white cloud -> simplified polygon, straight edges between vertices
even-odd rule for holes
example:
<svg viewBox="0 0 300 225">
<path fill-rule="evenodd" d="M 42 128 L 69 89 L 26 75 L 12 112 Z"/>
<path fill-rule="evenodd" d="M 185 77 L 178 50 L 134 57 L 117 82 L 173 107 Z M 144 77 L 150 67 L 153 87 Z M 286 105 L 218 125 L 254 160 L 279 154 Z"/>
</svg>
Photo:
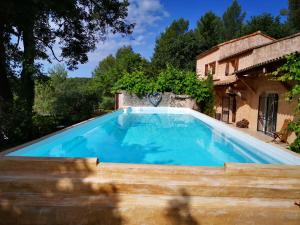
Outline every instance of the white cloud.
<svg viewBox="0 0 300 225">
<path fill-rule="evenodd" d="M 97 49 L 93 52 L 89 53 L 89 63 L 97 63 L 102 59 L 110 54 L 114 54 L 117 50 L 119 48 L 126 45 L 137 46 L 146 44 L 146 37 L 153 34 L 153 32 L 148 32 L 149 28 L 157 26 L 159 21 L 170 15 L 164 8 L 160 1 L 161 0 L 129 0 L 130 5 L 128 9 L 128 18 L 127 18 L 130 23 L 135 23 L 135 27 L 132 35 L 125 37 L 121 37 L 121 35 L 115 35 L 109 34 L 106 40 L 97 44 Z"/>
<path fill-rule="evenodd" d="M 107 39 L 103 42 L 97 43 L 96 50 L 88 54 L 89 60 L 87 64 L 83 65 L 79 65 L 79 70 L 71 73 L 76 74 L 80 73 L 81 68 L 85 70 L 89 67 L 91 71 L 97 66 L 98 62 L 110 54 L 114 54 L 119 48 L 123 46 L 130 45 L 134 47 L 144 45 L 146 46 L 150 43 L 147 43 L 147 38 L 156 34 L 148 30 L 152 28 L 157 26 L 160 21 L 169 16 L 169 13 L 166 11 L 161 3 L 161 0 L 129 0 L 128 16 L 127 19 L 129 23 L 135 23 L 135 27 L 132 34 L 128 36 L 123 37 L 118 34 L 114 35 L 112 34 L 108 34 Z M 57 45 L 54 45 L 54 51 L 58 57 L 61 52 Z"/>
<path fill-rule="evenodd" d="M 137 46 L 141 45 L 146 44 L 145 36 L 143 35 L 137 35 L 135 38 L 131 37 L 127 38 L 123 38 L 119 35 L 114 37 L 109 37 L 108 39 L 103 42 L 98 42 L 96 50 L 88 54 L 89 60 L 88 64 L 89 63 L 97 63 L 104 58 L 110 54 L 114 54 L 120 47 L 131 45 L 132 46 Z"/>
<path fill-rule="evenodd" d="M 130 5 L 128 11 L 128 20 L 136 24 L 134 31 L 134 33 L 141 33 L 145 32 L 146 28 L 150 26 L 154 26 L 158 24 L 156 23 L 164 18 L 169 16 L 169 13 L 165 10 L 160 1 L 161 0 L 130 0 Z"/>
</svg>

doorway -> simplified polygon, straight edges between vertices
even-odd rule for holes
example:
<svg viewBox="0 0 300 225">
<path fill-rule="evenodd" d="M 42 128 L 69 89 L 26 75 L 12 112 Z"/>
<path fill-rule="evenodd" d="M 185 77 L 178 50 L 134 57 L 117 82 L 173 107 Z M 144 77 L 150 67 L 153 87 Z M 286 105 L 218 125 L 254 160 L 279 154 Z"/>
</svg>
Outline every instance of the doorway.
<svg viewBox="0 0 300 225">
<path fill-rule="evenodd" d="M 269 93 L 271 94 L 264 94 L 259 97 L 258 117 L 257 122 L 257 130 L 262 132 L 268 135 L 273 135 L 276 130 L 277 117 L 278 105 L 278 94 L 274 93 Z"/>
<path fill-rule="evenodd" d="M 236 99 L 235 95 L 229 95 L 222 98 L 222 121 L 227 123 L 231 122 L 235 123 L 236 119 Z"/>
</svg>

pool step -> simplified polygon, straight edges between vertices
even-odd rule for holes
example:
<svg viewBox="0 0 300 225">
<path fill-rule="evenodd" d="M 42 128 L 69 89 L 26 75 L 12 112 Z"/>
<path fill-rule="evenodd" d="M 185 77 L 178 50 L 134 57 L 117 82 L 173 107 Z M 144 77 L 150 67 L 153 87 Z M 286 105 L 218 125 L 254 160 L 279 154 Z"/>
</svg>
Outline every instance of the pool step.
<svg viewBox="0 0 300 225">
<path fill-rule="evenodd" d="M 91 224 L 116 225 L 120 224 L 135 225 L 150 225 L 163 224 L 186 225 L 184 224 L 195 225 L 218 224 L 227 225 L 231 224 L 256 225 L 277 225 L 285 224 L 290 225 L 299 224 L 300 218 L 300 211 L 299 207 L 295 205 L 293 200 L 279 199 L 274 200 L 262 198 L 231 198 L 209 197 L 190 196 L 186 191 L 182 190 L 181 193 L 175 196 L 157 195 L 137 195 L 119 194 L 113 185 L 110 192 L 104 192 L 100 195 L 96 196 L 83 195 L 74 197 L 73 195 L 58 195 L 16 194 L 12 195 L 8 194 L 1 194 L 0 203 L 1 208 L 0 213 L 0 224 L 7 225 L 14 224 L 63 224 Z"/>
<path fill-rule="evenodd" d="M 225 163 L 224 167 L 207 167 L 203 166 L 199 167 L 195 166 L 177 166 L 155 165 L 108 163 L 99 163 L 97 158 L 49 158 L 27 157 L 0 157 L 0 170 L 2 174 L 17 172 L 26 172 L 34 174 L 38 174 L 43 173 L 59 175 L 68 174 L 74 174 L 78 177 L 81 176 L 85 177 L 91 175 L 108 173 L 121 174 L 139 174 L 158 175 L 162 174 L 177 175 L 216 175 L 226 175 L 270 177 L 287 177 L 300 178 L 300 166 L 279 165 L 261 164 L 249 164 L 229 163 Z"/>
<path fill-rule="evenodd" d="M 46 157 L 48 158 L 32 157 L 10 157 L 4 156 L 6 157 L 0 157 L 0 170 L 2 174 L 14 172 L 20 172 L 25 173 L 23 172 L 34 173 L 40 173 L 44 172 L 48 174 L 57 174 L 72 173 L 76 173 L 78 177 L 81 175 L 85 176 L 88 174 L 94 174 L 98 170 L 97 166 L 98 162 L 97 158 L 54 158 Z"/>
<path fill-rule="evenodd" d="M 145 173 L 136 174 L 128 173 L 123 174 L 110 172 L 84 177 L 77 177 L 73 174 L 55 175 L 33 174 L 20 175 L 15 173 L 8 174 L 0 176 L 0 192 L 38 193 L 58 193 L 78 195 L 85 194 L 96 195 L 106 190 L 109 190 L 112 183 L 118 189 L 120 193 L 129 194 L 153 194 L 176 195 L 182 189 L 187 190 L 191 195 L 200 196 L 231 197 L 244 197 L 283 198 L 300 199 L 300 179 L 296 178 L 263 177 L 235 176 L 230 176 L 223 174 L 198 175 L 196 174 L 164 174 L 156 175 Z"/>
</svg>

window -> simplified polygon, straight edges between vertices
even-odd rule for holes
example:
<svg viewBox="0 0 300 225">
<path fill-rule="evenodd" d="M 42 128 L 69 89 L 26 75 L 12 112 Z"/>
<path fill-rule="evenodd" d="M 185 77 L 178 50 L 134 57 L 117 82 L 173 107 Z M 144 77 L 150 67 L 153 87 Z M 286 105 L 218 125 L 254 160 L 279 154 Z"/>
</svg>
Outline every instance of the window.
<svg viewBox="0 0 300 225">
<path fill-rule="evenodd" d="M 215 74 L 216 70 L 216 62 L 211 62 L 213 63 L 205 64 L 205 73 L 206 77 L 210 72 L 213 76 Z"/>
<path fill-rule="evenodd" d="M 228 123 L 229 123 L 229 114 L 230 102 L 230 98 L 227 96 L 226 96 L 222 98 L 222 121 Z"/>
<path fill-rule="evenodd" d="M 236 59 L 235 62 L 234 72 L 238 71 L 239 63 L 239 59 Z"/>
<path fill-rule="evenodd" d="M 235 73 L 238 69 L 239 60 L 237 59 L 235 59 L 231 61 L 232 66 L 234 70 Z"/>
<path fill-rule="evenodd" d="M 208 64 L 206 64 L 205 67 L 205 74 L 207 77 L 208 73 Z"/>
<path fill-rule="evenodd" d="M 216 62 L 213 62 L 209 64 L 211 74 L 214 75 L 216 71 Z"/>
<path fill-rule="evenodd" d="M 273 135 L 274 132 L 276 132 L 277 115 L 278 105 L 278 99 L 279 97 L 277 93 L 271 93 L 269 94 L 263 94 L 259 96 L 258 116 L 257 123 L 257 130 L 260 131 L 264 132 L 266 134 Z"/>
<path fill-rule="evenodd" d="M 222 98 L 222 118 L 221 116 L 222 121 L 228 123 L 230 122 L 230 118 L 233 123 L 235 123 L 236 119 L 236 99 L 235 95 L 227 95 Z"/>
<path fill-rule="evenodd" d="M 229 74 L 229 63 L 227 61 L 225 71 L 225 76 L 228 76 Z"/>
</svg>

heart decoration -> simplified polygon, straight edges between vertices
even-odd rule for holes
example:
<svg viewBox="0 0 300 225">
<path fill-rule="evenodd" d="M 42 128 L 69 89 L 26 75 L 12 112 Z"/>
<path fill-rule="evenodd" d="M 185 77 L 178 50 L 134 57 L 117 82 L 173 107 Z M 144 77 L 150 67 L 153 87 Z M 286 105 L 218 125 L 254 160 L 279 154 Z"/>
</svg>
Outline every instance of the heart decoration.
<svg viewBox="0 0 300 225">
<path fill-rule="evenodd" d="M 161 102 L 162 98 L 162 94 L 157 92 L 153 93 L 150 94 L 149 92 L 148 96 L 147 94 L 148 100 L 152 105 L 156 107 Z"/>
</svg>

